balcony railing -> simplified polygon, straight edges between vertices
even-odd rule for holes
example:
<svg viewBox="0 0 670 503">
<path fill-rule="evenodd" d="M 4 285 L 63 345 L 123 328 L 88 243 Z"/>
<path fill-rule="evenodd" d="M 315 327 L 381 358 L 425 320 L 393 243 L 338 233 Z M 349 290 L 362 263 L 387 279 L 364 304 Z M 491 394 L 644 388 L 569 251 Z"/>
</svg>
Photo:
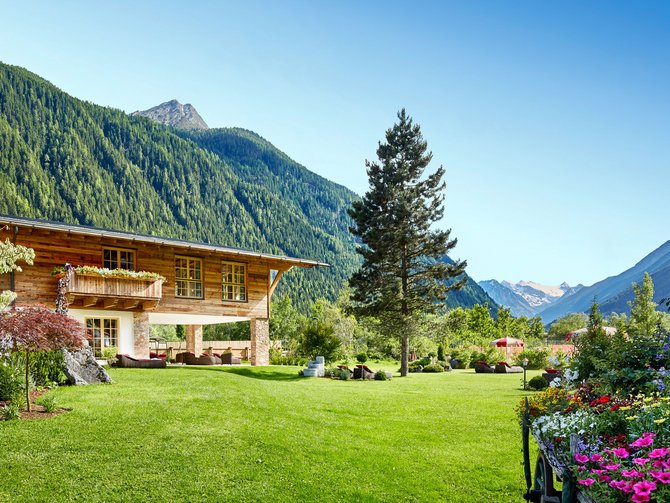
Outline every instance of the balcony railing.
<svg viewBox="0 0 670 503">
<path fill-rule="evenodd" d="M 84 307 L 91 308 L 96 307 L 107 309 L 148 310 L 154 309 L 162 297 L 162 279 L 157 280 L 141 278 L 104 276 L 86 273 L 77 273 L 73 268 L 65 272 L 68 281 L 64 291 L 69 304 L 73 307 Z"/>
</svg>

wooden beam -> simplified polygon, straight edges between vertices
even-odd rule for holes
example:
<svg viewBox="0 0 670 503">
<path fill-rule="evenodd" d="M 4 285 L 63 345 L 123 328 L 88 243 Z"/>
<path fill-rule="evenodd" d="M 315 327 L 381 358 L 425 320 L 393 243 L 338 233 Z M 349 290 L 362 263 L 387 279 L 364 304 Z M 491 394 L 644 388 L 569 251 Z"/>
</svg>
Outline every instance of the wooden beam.
<svg viewBox="0 0 670 503">
<path fill-rule="evenodd" d="M 123 309 L 130 310 L 128 309 L 133 309 L 137 308 L 140 302 L 139 300 L 127 300 L 123 302 Z"/>
<path fill-rule="evenodd" d="M 142 304 L 142 309 L 145 311 L 149 311 L 153 310 L 157 307 L 158 303 L 158 301 L 154 300 L 150 301 L 144 301 Z"/>
<path fill-rule="evenodd" d="M 270 286 L 268 293 L 269 300 L 270 300 L 276 288 L 283 273 L 283 271 L 279 270 L 278 270 L 276 275 Z M 286 270 L 290 270 L 290 268 Z"/>
<path fill-rule="evenodd" d="M 84 297 L 82 300 L 82 306 L 85 307 L 92 307 L 96 305 L 98 300 L 98 297 L 91 296 L 89 297 Z"/>
<path fill-rule="evenodd" d="M 105 298 L 103 302 L 103 307 L 104 309 L 108 309 L 112 308 L 116 306 L 118 302 L 118 299 L 114 298 Z"/>
</svg>

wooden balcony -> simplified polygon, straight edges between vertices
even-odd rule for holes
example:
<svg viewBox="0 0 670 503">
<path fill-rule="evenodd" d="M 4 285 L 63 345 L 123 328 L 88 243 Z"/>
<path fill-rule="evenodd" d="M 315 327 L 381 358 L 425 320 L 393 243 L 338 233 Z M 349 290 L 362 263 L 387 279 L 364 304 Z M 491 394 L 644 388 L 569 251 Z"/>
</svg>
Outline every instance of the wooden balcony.
<svg viewBox="0 0 670 503">
<path fill-rule="evenodd" d="M 158 304 L 162 297 L 162 280 L 143 279 L 119 277 L 106 277 L 98 275 L 77 273 L 72 269 L 66 273 L 69 281 L 64 291 L 70 307 L 78 307 L 121 310 L 144 311 L 153 310 Z"/>
</svg>

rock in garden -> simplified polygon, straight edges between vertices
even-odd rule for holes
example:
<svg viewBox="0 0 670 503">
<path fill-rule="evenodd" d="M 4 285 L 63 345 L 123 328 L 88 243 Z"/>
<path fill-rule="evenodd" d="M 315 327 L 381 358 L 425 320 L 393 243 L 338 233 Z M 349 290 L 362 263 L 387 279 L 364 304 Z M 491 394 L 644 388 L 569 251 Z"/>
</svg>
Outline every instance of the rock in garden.
<svg viewBox="0 0 670 503">
<path fill-rule="evenodd" d="M 87 346 L 76 352 L 71 352 L 67 350 L 63 350 L 66 367 L 65 372 L 69 385 L 83 385 L 103 383 L 111 383 L 111 379 L 105 369 L 97 362 L 91 347 Z"/>
</svg>

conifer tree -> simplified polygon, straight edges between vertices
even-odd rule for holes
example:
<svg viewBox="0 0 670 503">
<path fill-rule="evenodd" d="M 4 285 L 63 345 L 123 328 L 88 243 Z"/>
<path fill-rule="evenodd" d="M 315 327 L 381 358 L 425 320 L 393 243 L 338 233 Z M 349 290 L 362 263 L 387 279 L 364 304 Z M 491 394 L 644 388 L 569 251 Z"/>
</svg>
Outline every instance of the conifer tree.
<svg viewBox="0 0 670 503">
<path fill-rule="evenodd" d="M 351 278 L 353 308 L 360 314 L 379 318 L 389 337 L 401 337 L 401 375 L 407 375 L 409 339 L 417 314 L 434 311 L 438 302 L 445 300 L 448 290 L 460 288 L 465 282 L 465 278 L 455 281 L 447 282 L 464 274 L 466 262 L 445 263 L 442 259 L 455 247 L 457 239 L 450 239 L 450 230 L 432 229 L 433 224 L 441 220 L 444 210 L 444 170 L 441 165 L 434 173 L 424 177 L 424 172 L 432 157 L 422 136 L 420 126 L 414 123 L 403 108 L 398 114 L 399 122 L 386 131 L 385 142 L 379 144 L 377 151 L 378 162 L 366 161 L 369 189 L 362 200 L 354 202 L 349 212 L 354 222 L 351 232 L 363 241 L 358 251 L 363 257 L 363 265 Z"/>
<path fill-rule="evenodd" d="M 661 313 L 655 310 L 657 305 L 653 300 L 654 292 L 654 288 L 652 279 L 648 272 L 645 272 L 641 287 L 638 283 L 633 283 L 632 287 L 634 294 L 634 300 L 628 303 L 631 309 L 628 331 L 633 337 L 651 337 L 657 332 L 659 324 L 661 320 Z"/>
</svg>

